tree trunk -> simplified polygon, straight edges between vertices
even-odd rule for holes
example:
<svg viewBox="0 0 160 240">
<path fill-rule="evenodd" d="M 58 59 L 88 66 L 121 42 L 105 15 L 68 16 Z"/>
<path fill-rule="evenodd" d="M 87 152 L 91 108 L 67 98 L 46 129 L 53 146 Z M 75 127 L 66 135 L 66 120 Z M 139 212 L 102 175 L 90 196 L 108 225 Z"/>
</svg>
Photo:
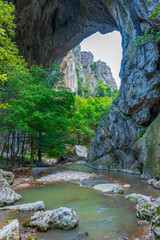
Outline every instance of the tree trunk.
<svg viewBox="0 0 160 240">
<path fill-rule="evenodd" d="M 38 162 L 41 163 L 42 161 L 42 157 L 41 159 L 42 155 L 41 152 L 41 147 L 40 140 L 42 135 L 40 131 L 39 133 L 39 137 L 38 150 Z"/>
<path fill-rule="evenodd" d="M 25 133 L 22 141 L 22 150 L 21 155 L 22 153 L 21 163 L 23 167 L 24 161 L 24 152 L 25 138 Z"/>
<path fill-rule="evenodd" d="M 15 148 L 14 150 L 15 146 L 15 133 L 14 131 L 12 135 L 12 139 L 11 152 L 11 160 L 12 170 L 14 168 L 15 162 Z"/>
<path fill-rule="evenodd" d="M 33 166 L 34 158 L 34 136 L 31 136 L 31 145 L 30 143 L 31 151 L 31 168 Z"/>
<path fill-rule="evenodd" d="M 10 145 L 9 141 L 10 139 L 10 134 L 8 134 L 8 137 L 7 142 L 8 140 L 7 145 L 7 151 L 6 162 L 6 166 L 8 166 L 9 156 L 8 157 L 9 153 Z"/>
</svg>

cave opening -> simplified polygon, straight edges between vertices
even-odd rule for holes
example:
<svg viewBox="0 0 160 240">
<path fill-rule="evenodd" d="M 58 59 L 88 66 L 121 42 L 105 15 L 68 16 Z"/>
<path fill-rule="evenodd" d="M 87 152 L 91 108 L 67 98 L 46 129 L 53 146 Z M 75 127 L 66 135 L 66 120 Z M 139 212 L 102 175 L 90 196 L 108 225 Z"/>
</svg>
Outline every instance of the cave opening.
<svg viewBox="0 0 160 240">
<path fill-rule="evenodd" d="M 119 77 L 121 67 L 122 55 L 122 39 L 121 35 L 119 31 L 114 31 L 110 33 L 102 34 L 99 32 L 97 32 L 91 35 L 83 40 L 80 45 L 81 47 L 81 51 L 90 51 L 94 56 L 94 61 L 99 61 L 99 60 L 106 63 L 111 69 L 111 71 L 118 87 L 119 88 L 120 88 L 121 80 L 120 75 Z"/>
</svg>

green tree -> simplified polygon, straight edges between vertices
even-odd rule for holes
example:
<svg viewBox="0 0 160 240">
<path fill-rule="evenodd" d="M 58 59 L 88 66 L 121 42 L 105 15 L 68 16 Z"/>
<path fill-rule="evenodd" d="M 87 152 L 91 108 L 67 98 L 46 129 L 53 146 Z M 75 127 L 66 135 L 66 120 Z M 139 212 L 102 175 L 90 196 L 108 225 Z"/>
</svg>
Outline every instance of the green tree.
<svg viewBox="0 0 160 240">
<path fill-rule="evenodd" d="M 92 139 L 103 116 L 105 116 L 109 111 L 112 103 L 112 99 L 108 97 L 102 97 L 98 98 L 88 97 L 87 99 L 80 97 L 76 96 L 76 102 L 74 110 L 74 114 L 72 118 L 71 119 L 70 130 L 71 134 L 75 137 L 75 141 L 78 145 L 79 144 L 89 145 Z"/>
<path fill-rule="evenodd" d="M 14 77 L 12 76 L 16 73 L 17 77 L 19 74 L 19 79 L 21 79 L 21 75 L 28 75 L 29 73 L 26 67 L 25 68 L 26 64 L 23 58 L 18 55 L 19 53 L 16 45 L 13 40 L 15 35 L 14 13 L 14 7 L 12 3 L 5 1 L 0 0 L 0 88 L 1 94 L 2 94 L 8 79 Z M 2 97 L 0 94 L 0 108 L 6 109 L 10 106 L 5 102 L 6 98 L 3 97 L 3 101 L 2 102 Z"/>
<path fill-rule="evenodd" d="M 9 126 L 11 118 L 15 125 L 11 127 L 20 132 L 25 132 L 27 136 L 28 142 L 26 142 L 30 145 L 31 155 L 31 164 L 33 164 L 34 156 L 35 151 L 39 151 L 38 152 L 39 161 L 41 161 L 41 152 L 47 152 L 55 149 L 56 154 L 65 152 L 65 144 L 67 143 L 69 119 L 69 114 L 71 110 L 71 107 L 74 103 L 74 95 L 67 89 L 61 87 L 59 81 L 62 77 L 62 76 L 59 70 L 59 67 L 55 66 L 53 68 L 43 69 L 43 67 L 33 66 L 27 81 L 19 93 L 18 99 L 10 99 L 9 102 L 12 106 L 8 109 L 8 113 L 4 119 L 4 123 Z"/>
</svg>

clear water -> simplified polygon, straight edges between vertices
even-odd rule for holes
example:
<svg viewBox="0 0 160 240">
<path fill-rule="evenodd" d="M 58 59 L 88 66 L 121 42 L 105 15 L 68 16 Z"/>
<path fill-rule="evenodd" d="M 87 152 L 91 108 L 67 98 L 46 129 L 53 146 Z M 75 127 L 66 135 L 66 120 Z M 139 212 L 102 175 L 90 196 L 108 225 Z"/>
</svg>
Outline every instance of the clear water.
<svg viewBox="0 0 160 240">
<path fill-rule="evenodd" d="M 38 233 L 39 238 L 42 240 L 50 240 L 54 239 L 59 240 L 69 240 L 74 239 L 75 236 L 80 233 L 88 232 L 90 237 L 89 239 L 96 240 L 114 240 L 135 239 L 141 233 L 143 227 L 137 225 L 137 222 L 135 209 L 135 205 L 126 200 L 123 196 L 109 196 L 89 188 L 80 187 L 76 184 L 62 183 L 58 183 L 47 186 L 28 189 L 19 192 L 22 196 L 24 200 L 18 203 L 27 203 L 42 200 L 45 202 L 46 210 L 58 208 L 62 206 L 68 207 L 74 209 L 79 217 L 80 221 L 79 226 L 72 230 L 67 231 L 63 230 L 51 230 L 45 233 Z M 124 190 L 128 193 L 135 192 L 147 195 L 158 196 L 160 195 L 160 191 L 143 183 L 143 181 L 137 176 L 115 173 L 109 173 L 105 171 L 95 171 L 100 175 L 99 179 L 83 183 L 84 185 L 91 186 L 98 183 L 109 182 L 118 182 L 122 184 L 131 184 L 131 188 Z M 0 223 L 2 224 L 9 218 L 18 217 L 21 223 L 30 215 L 22 213 L 15 213 L 10 211 L 0 212 Z M 85 166 L 68 165 L 64 166 L 58 166 L 58 168 L 62 168 L 70 170 L 93 172 L 93 170 Z M 54 168 L 47 170 L 47 174 L 58 170 Z"/>
</svg>

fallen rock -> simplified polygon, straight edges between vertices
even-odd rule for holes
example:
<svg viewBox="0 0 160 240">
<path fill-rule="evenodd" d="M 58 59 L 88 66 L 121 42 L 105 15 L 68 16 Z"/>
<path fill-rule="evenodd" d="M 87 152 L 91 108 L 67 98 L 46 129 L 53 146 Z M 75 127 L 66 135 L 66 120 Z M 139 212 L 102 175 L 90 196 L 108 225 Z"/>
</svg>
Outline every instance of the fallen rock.
<svg viewBox="0 0 160 240">
<path fill-rule="evenodd" d="M 9 183 L 10 182 L 12 182 L 12 180 L 9 180 L 9 182 L 2 176 L 4 176 L 3 173 L 0 173 L 0 207 L 5 206 L 3 205 L 8 205 L 12 204 L 17 201 L 21 200 L 22 198 L 19 194 L 15 193 L 15 192 L 11 187 Z"/>
<path fill-rule="evenodd" d="M 102 192 L 110 194 L 123 194 L 124 192 L 123 187 L 117 184 L 97 184 L 99 185 L 95 185 L 93 188 Z"/>
<path fill-rule="evenodd" d="M 78 234 L 76 237 L 71 239 L 72 240 L 79 240 L 83 239 L 84 240 L 88 239 L 89 235 L 88 232 L 86 232 L 84 233 Z"/>
<path fill-rule="evenodd" d="M 32 186 L 31 184 L 27 183 L 24 183 L 14 186 L 14 190 L 16 190 L 28 188 Z"/>
<path fill-rule="evenodd" d="M 150 222 L 149 222 L 145 220 L 140 220 L 142 221 L 138 221 L 138 225 L 145 226 L 146 225 L 150 225 Z"/>
<path fill-rule="evenodd" d="M 89 173 L 83 172 L 72 171 L 64 170 L 66 171 L 56 172 L 58 173 L 48 175 L 36 180 L 37 183 L 48 184 L 56 182 L 58 182 L 65 181 L 63 182 L 80 181 L 87 180 L 93 178 L 94 178 L 98 175 Z"/>
<path fill-rule="evenodd" d="M 150 179 L 146 181 L 146 183 L 153 186 L 154 187 L 159 189 L 160 187 L 160 180 L 152 179 Z"/>
<path fill-rule="evenodd" d="M 86 160 L 87 158 L 87 148 L 81 145 L 76 145 L 74 148 L 74 155 L 77 160 Z"/>
<path fill-rule="evenodd" d="M 160 180 L 158 181 L 154 181 L 152 185 L 154 185 L 152 186 L 159 189 L 160 187 Z"/>
<path fill-rule="evenodd" d="M 43 201 L 38 201 L 33 203 L 23 204 L 19 205 L 11 206 L 0 208 L 0 210 L 14 210 L 22 212 L 22 211 L 25 212 L 38 211 L 43 210 L 43 211 L 45 210 L 45 206 Z"/>
<path fill-rule="evenodd" d="M 150 197 L 145 198 L 147 197 L 143 195 L 142 194 L 143 198 L 138 199 L 138 203 L 136 207 L 137 215 L 138 218 L 144 219 L 150 221 L 151 221 L 151 227 L 153 238 L 155 240 L 156 240 L 160 239 L 160 197 L 156 198 L 158 199 L 154 199 Z M 146 199 L 149 198 L 151 199 Z"/>
<path fill-rule="evenodd" d="M 154 239 L 156 240 L 160 239 L 160 215 L 158 215 L 156 214 L 152 219 L 151 223 L 152 227 L 153 228 L 151 228 L 154 235 Z"/>
<path fill-rule="evenodd" d="M 147 184 L 152 185 L 154 181 L 155 183 L 156 180 L 154 178 L 152 179 L 150 179 L 146 181 Z"/>
<path fill-rule="evenodd" d="M 25 232 L 20 234 L 20 239 L 23 240 L 37 240 L 38 239 L 37 236 L 37 230 L 35 229 L 28 228 L 24 230 L 26 231 Z"/>
<path fill-rule="evenodd" d="M 57 159 L 45 159 L 45 162 L 50 165 L 56 165 L 58 161 Z"/>
<path fill-rule="evenodd" d="M 13 184 L 14 178 L 14 174 L 11 172 L 2 170 L 1 168 L 0 171 L 0 175 L 7 180 L 7 181 L 10 185 Z"/>
<path fill-rule="evenodd" d="M 24 222 L 24 226 L 29 226 L 35 228 L 39 231 L 46 231 L 49 229 L 57 228 L 60 229 L 70 229 L 74 228 L 78 225 L 79 221 L 78 217 L 76 213 L 76 212 L 71 209 L 65 207 L 61 207 L 61 208 L 53 210 L 51 210 L 43 212 L 36 212 L 30 219 L 30 220 L 25 223 Z"/>
<path fill-rule="evenodd" d="M 124 183 L 123 188 L 128 188 L 132 186 L 129 184 L 125 184 Z"/>
<path fill-rule="evenodd" d="M 151 204 L 151 197 L 146 196 L 141 194 L 131 193 L 133 194 L 126 195 L 125 198 L 137 204 L 141 202 L 141 206 L 143 202 L 145 204 L 146 204 L 150 203 L 148 204 Z"/>
<path fill-rule="evenodd" d="M 19 222 L 16 218 L 15 220 L 11 221 L 12 222 L 2 228 L 0 231 L 0 240 L 18 240 L 20 239 L 19 232 Z"/>
</svg>

